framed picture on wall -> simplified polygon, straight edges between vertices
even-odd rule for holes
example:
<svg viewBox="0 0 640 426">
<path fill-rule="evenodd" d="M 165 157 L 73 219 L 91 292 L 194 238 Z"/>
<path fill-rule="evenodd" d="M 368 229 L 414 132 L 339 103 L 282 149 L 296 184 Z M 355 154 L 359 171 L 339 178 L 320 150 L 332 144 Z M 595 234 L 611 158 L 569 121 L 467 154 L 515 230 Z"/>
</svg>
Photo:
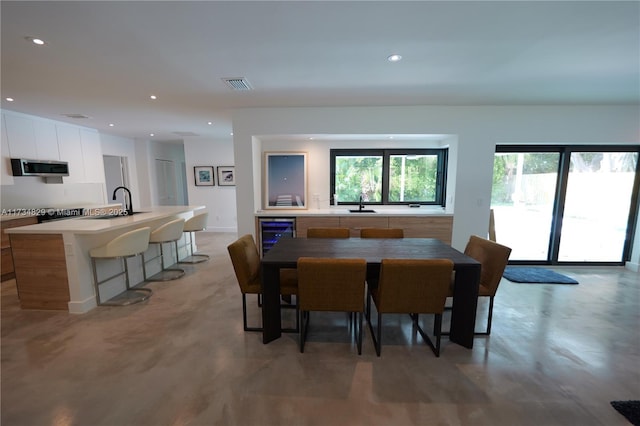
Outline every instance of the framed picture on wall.
<svg viewBox="0 0 640 426">
<path fill-rule="evenodd" d="M 214 166 L 194 166 L 195 186 L 214 186 L 215 182 L 214 177 Z"/>
<path fill-rule="evenodd" d="M 235 186 L 235 166 L 217 166 L 218 184 L 220 186 Z"/>
<path fill-rule="evenodd" d="M 263 178 L 264 192 L 264 203 L 265 209 L 308 209 L 307 182 L 307 153 L 301 152 L 265 152 L 264 157 L 264 174 Z"/>
</svg>

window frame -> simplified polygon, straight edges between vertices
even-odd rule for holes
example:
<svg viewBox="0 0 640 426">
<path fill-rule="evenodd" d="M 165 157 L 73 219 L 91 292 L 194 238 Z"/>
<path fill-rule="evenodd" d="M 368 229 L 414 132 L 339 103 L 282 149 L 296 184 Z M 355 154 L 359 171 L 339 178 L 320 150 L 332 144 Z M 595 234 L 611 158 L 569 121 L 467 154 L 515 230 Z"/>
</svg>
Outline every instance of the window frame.
<svg viewBox="0 0 640 426">
<path fill-rule="evenodd" d="M 445 207 L 446 203 L 446 193 L 448 158 L 448 148 L 411 148 L 407 149 L 397 148 L 371 148 L 367 149 L 330 149 L 330 192 L 329 197 L 332 205 L 336 205 L 333 198 L 335 193 L 336 157 L 347 156 L 382 156 L 382 200 L 379 202 L 364 202 L 365 205 L 432 205 Z M 435 155 L 437 158 L 437 165 L 436 188 L 435 200 L 431 202 L 427 201 L 421 202 L 411 201 L 393 202 L 389 201 L 390 157 L 393 155 Z M 337 205 L 357 205 L 358 201 L 338 201 Z"/>
</svg>

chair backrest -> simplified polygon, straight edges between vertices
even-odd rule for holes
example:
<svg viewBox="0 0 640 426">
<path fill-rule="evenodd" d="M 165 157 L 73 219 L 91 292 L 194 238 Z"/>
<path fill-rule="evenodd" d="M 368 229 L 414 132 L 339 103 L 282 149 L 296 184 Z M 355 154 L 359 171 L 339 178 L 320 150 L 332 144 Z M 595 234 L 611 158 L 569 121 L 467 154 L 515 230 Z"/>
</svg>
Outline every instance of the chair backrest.
<svg viewBox="0 0 640 426">
<path fill-rule="evenodd" d="M 150 237 L 149 241 L 153 243 L 167 242 L 172 241 L 176 241 L 182 237 L 185 221 L 184 219 L 176 219 L 164 224 L 152 231 Z"/>
<path fill-rule="evenodd" d="M 227 247 L 234 269 L 237 280 L 241 290 L 244 293 L 250 293 L 255 291 L 255 286 L 261 286 L 260 269 L 260 259 L 256 244 L 251 234 L 246 234 L 231 244 Z"/>
<path fill-rule="evenodd" d="M 465 249 L 464 253 L 481 263 L 481 270 L 480 285 L 486 288 L 493 297 L 496 292 L 509 258 L 512 249 L 484 238 L 478 236 L 472 235 L 469 240 Z"/>
<path fill-rule="evenodd" d="M 313 228 L 307 228 L 307 238 L 350 238 L 350 233 L 349 228 L 344 228 L 317 227 Z"/>
<path fill-rule="evenodd" d="M 116 257 L 123 257 L 134 256 L 144 252 L 148 249 L 150 233 L 150 227 L 143 227 L 122 234 L 112 240 L 105 245 L 91 250 L 89 255 L 92 257 L 111 258 Z"/>
<path fill-rule="evenodd" d="M 298 297 L 299 309 L 313 311 L 330 311 L 363 312 L 364 304 L 366 273 L 366 259 L 318 258 L 300 257 L 298 261 L 297 269 L 298 273 Z"/>
<path fill-rule="evenodd" d="M 432 313 L 441 314 L 444 310 L 446 300 L 449 290 L 453 269 L 453 262 L 448 259 L 382 259 L 378 287 L 374 294 L 378 311 L 382 313 Z"/>
<path fill-rule="evenodd" d="M 403 229 L 399 228 L 362 228 L 360 232 L 360 238 L 404 238 L 404 234 Z"/>
<path fill-rule="evenodd" d="M 186 221 L 184 225 L 184 232 L 190 232 L 201 231 L 206 229 L 208 218 L 208 212 L 203 212 L 205 213 L 200 213 L 195 215 L 188 219 Z"/>
</svg>

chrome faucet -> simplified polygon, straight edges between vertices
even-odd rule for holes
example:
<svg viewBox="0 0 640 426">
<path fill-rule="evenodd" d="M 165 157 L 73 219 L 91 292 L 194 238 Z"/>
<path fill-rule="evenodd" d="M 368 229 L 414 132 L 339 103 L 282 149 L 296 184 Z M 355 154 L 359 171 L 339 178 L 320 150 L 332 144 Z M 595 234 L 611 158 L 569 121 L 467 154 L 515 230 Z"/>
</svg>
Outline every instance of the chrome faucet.
<svg viewBox="0 0 640 426">
<path fill-rule="evenodd" d="M 364 207 L 363 196 L 362 192 L 360 195 L 359 202 L 359 211 L 362 211 Z"/>
<path fill-rule="evenodd" d="M 119 186 L 114 189 L 113 193 L 112 200 L 116 200 L 116 193 L 118 189 L 122 189 L 128 193 L 128 206 L 126 203 L 126 198 L 125 201 L 125 205 L 127 213 L 127 215 L 132 215 L 133 213 L 133 205 L 131 193 L 129 189 L 124 186 Z"/>
</svg>

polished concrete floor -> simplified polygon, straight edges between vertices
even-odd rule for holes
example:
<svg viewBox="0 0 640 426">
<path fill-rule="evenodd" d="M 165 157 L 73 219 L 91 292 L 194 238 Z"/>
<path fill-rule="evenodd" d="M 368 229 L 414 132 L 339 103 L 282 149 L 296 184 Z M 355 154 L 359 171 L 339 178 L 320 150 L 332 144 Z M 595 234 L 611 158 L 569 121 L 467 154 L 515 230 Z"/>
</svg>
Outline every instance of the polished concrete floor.
<svg viewBox="0 0 640 426">
<path fill-rule="evenodd" d="M 346 314 L 314 315 L 304 355 L 299 353 L 296 335 L 288 334 L 266 346 L 261 343 L 261 334 L 242 330 L 241 297 L 225 247 L 236 237 L 232 234 L 198 233 L 199 248 L 213 256 L 209 262 L 187 267 L 187 275 L 178 281 L 147 284 L 155 293 L 147 303 L 126 307 L 101 307 L 81 316 L 58 312 L 19 310 L 14 281 L 2 283 L 1 364 L 1 426 L 78 425 L 395 425 L 628 425 L 627 421 L 609 405 L 612 400 L 640 399 L 640 275 L 622 268 L 561 268 L 555 269 L 578 279 L 580 286 L 519 284 L 503 280 L 496 299 L 492 336 L 476 338 L 473 351 L 444 340 L 441 357 L 437 359 L 412 328 L 408 316 L 389 316 L 383 335 L 382 357 L 376 357 L 369 331 L 365 330 L 363 354 L 358 356 L 346 325 Z M 253 297 L 248 305 L 252 321 L 259 321 L 259 309 Z M 481 301 L 477 318 L 486 318 L 486 302 Z"/>
</svg>

